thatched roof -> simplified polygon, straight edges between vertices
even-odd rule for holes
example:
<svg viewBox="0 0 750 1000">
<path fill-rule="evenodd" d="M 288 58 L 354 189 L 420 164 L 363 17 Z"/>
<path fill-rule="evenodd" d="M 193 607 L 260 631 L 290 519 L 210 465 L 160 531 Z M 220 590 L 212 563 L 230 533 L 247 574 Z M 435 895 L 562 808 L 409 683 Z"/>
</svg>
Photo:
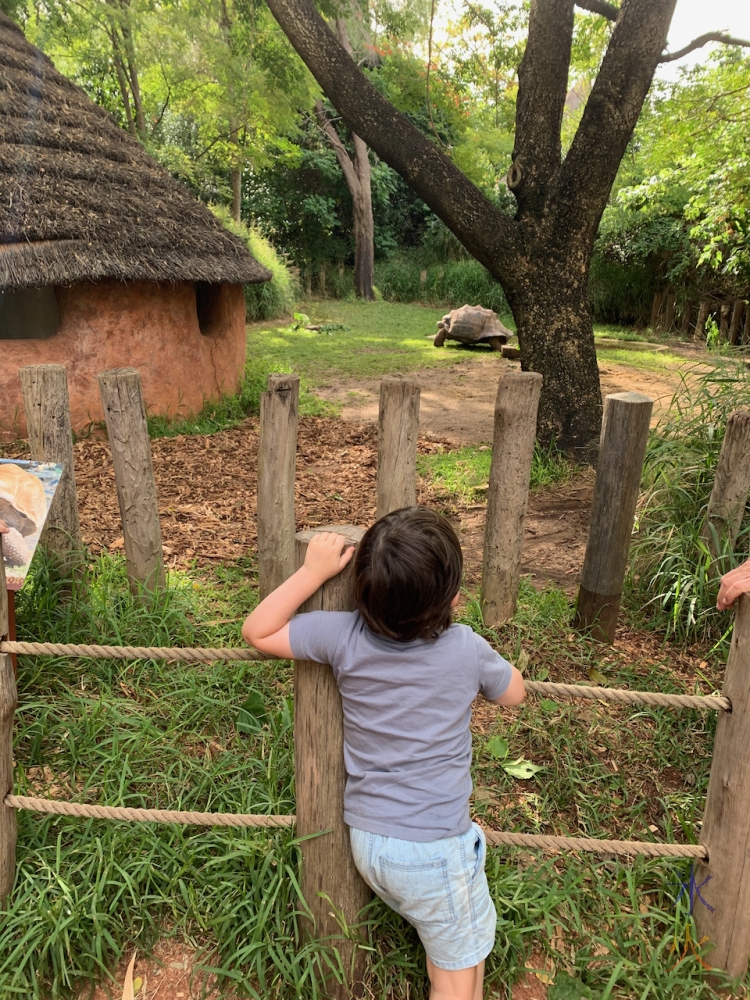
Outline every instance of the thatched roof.
<svg viewBox="0 0 750 1000">
<path fill-rule="evenodd" d="M 21 30 L 0 11 L 0 288 L 70 283 L 78 280 L 108 278 L 157 281 L 261 282 L 272 275 L 251 256 L 244 244 L 222 226 L 215 216 L 151 158 L 136 140 L 117 126 L 111 116 L 56 70 L 49 59 L 26 40 Z"/>
</svg>

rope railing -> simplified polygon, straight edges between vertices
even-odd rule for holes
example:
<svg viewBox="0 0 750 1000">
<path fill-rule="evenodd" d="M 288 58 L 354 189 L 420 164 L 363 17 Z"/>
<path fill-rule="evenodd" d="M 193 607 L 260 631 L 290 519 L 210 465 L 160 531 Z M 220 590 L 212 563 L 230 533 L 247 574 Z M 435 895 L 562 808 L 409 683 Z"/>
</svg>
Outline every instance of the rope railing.
<svg viewBox="0 0 750 1000">
<path fill-rule="evenodd" d="M 157 659 L 175 662 L 193 662 L 236 661 L 255 662 L 279 659 L 275 656 L 250 648 L 208 648 L 150 647 L 3 641 L 0 645 L 0 653 L 11 653 L 25 655 L 48 655 L 103 659 Z M 623 704 L 648 705 L 671 708 L 692 708 L 702 710 L 720 710 L 731 711 L 731 701 L 723 696 L 682 695 L 614 688 L 527 680 L 525 685 L 528 692 L 536 695 L 569 699 L 579 698 Z"/>
<path fill-rule="evenodd" d="M 296 824 L 296 815 L 237 814 L 117 807 L 78 803 L 54 799 L 7 794 L 4 800 L 6 807 L 26 810 L 48 815 L 56 815 L 130 822 L 153 822 L 167 824 L 254 828 L 288 828 Z M 638 855 L 650 857 L 686 857 L 707 858 L 707 849 L 701 845 L 685 845 L 650 842 L 606 840 L 549 835 L 540 835 L 483 829 L 489 845 L 523 847 L 555 852 L 562 851 L 584 851 L 612 855 Z"/>
</svg>

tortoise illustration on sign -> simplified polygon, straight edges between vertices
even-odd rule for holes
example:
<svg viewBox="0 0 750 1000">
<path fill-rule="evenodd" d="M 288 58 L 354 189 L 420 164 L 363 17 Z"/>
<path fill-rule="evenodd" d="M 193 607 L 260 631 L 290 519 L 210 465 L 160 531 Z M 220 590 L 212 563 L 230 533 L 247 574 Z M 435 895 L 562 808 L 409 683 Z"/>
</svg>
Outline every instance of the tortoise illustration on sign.
<svg viewBox="0 0 750 1000">
<path fill-rule="evenodd" d="M 23 585 L 53 498 L 62 474 L 62 466 L 58 464 L 15 460 L 0 460 L 0 520 L 5 522 L 10 530 L 3 537 L 3 558 L 6 575 L 6 585 L 9 590 L 19 590 Z"/>
<path fill-rule="evenodd" d="M 433 342 L 435 347 L 442 347 L 446 339 L 452 339 L 466 344 L 487 343 L 493 350 L 501 351 L 502 346 L 515 334 L 500 322 L 495 312 L 480 306 L 465 305 L 443 316 L 437 325 L 438 331 Z"/>
</svg>

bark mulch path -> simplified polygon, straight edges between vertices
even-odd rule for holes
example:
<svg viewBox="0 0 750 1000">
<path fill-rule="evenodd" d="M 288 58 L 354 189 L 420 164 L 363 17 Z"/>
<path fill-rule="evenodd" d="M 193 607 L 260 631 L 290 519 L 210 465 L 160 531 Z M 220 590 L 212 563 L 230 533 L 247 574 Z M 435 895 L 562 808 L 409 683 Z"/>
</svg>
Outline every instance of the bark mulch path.
<svg viewBox="0 0 750 1000">
<path fill-rule="evenodd" d="M 243 560 L 249 574 L 253 573 L 257 551 L 256 517 L 257 418 L 250 418 L 240 427 L 207 436 L 183 436 L 153 440 L 152 449 L 165 557 L 170 568 Z M 329 418 L 301 418 L 297 464 L 296 509 L 298 529 L 324 524 L 349 523 L 367 526 L 375 519 L 377 427 Z M 575 587 L 583 560 L 594 477 L 586 472 L 570 484 L 531 495 L 527 517 L 522 569 L 541 582 L 551 579 L 569 589 Z M 109 447 L 107 439 L 89 438 L 75 444 L 75 464 L 83 539 L 95 554 L 123 550 L 123 540 Z M 475 586 L 480 578 L 486 504 L 457 504 L 425 480 L 418 481 L 418 501 L 444 511 L 458 529 L 465 552 L 467 585 Z M 428 454 L 449 448 L 448 442 L 425 436 L 419 440 L 419 453 Z"/>
</svg>

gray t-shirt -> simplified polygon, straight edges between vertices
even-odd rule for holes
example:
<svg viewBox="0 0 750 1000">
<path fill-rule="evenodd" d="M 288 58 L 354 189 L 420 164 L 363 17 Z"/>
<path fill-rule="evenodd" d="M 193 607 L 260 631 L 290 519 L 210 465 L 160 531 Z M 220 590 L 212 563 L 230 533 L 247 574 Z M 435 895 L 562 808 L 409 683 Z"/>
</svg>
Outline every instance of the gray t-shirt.
<svg viewBox="0 0 750 1000">
<path fill-rule="evenodd" d="M 471 704 L 478 692 L 492 700 L 503 694 L 511 680 L 511 666 L 468 626 L 454 624 L 433 641 L 419 640 L 403 643 L 376 635 L 365 626 L 359 612 L 318 612 L 297 615 L 290 623 L 290 643 L 294 658 L 330 664 L 342 697 L 344 720 L 344 752 L 347 777 L 344 818 L 349 826 L 400 839 L 426 842 L 459 835 L 470 829 L 469 800 L 471 792 Z"/>
</svg>

